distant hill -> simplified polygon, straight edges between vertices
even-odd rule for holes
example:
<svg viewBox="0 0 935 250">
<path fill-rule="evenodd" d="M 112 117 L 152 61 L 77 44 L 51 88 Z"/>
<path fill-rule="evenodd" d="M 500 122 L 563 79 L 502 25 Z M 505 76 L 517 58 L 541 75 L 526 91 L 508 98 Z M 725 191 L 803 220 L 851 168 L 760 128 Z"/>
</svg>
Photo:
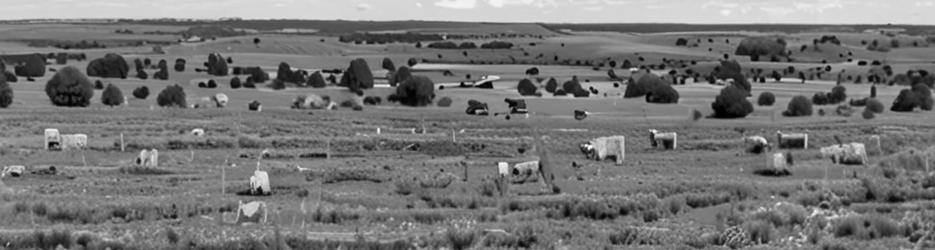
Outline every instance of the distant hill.
<svg viewBox="0 0 935 250">
<path fill-rule="evenodd" d="M 251 29 L 261 31 L 273 31 L 287 29 L 298 29 L 317 30 L 320 35 L 340 35 L 359 32 L 407 32 L 405 31 L 438 33 L 481 34 L 507 33 L 548 36 L 556 34 L 538 24 L 530 23 L 485 23 L 463 22 L 431 21 L 357 21 L 335 20 L 231 20 L 209 21 L 202 20 L 182 21 L 163 19 L 161 20 L 123 20 L 123 21 L 136 24 L 169 25 L 183 25 L 187 26 L 200 25 L 217 25 L 243 29 Z"/>
<path fill-rule="evenodd" d="M 598 24 L 543 24 L 544 27 L 556 32 L 561 32 L 562 30 L 585 31 L 623 32 L 644 33 L 675 32 L 729 31 L 779 32 L 790 33 L 813 32 L 863 32 L 867 30 L 878 30 L 883 31 L 898 30 L 903 29 L 905 34 L 914 35 L 935 34 L 935 26 L 923 25 L 835 25 L 813 24 L 688 24 L 666 23 L 629 23 L 625 24 L 603 23 Z"/>
</svg>

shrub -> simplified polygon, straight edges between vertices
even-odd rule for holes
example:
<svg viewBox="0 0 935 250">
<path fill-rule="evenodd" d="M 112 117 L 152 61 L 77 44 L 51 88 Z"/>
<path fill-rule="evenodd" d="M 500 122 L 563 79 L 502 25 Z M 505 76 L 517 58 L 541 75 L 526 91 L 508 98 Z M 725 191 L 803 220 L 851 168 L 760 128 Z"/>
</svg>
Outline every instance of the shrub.
<svg viewBox="0 0 935 250">
<path fill-rule="evenodd" d="M 745 223 L 743 227 L 748 234 L 749 240 L 757 244 L 766 244 L 768 243 L 778 236 L 775 227 L 769 222 L 761 220 L 753 220 Z"/>
<path fill-rule="evenodd" d="M 933 109 L 933 105 L 935 105 L 935 101 L 933 101 L 932 94 L 930 89 L 927 85 L 919 83 L 912 86 L 911 90 L 916 93 L 917 98 L 919 98 L 917 102 L 921 110 L 930 111 Z"/>
<path fill-rule="evenodd" d="M 820 92 L 814 94 L 811 100 L 814 105 L 825 105 L 830 104 L 829 96 L 825 93 L 820 93 Z"/>
<path fill-rule="evenodd" d="M 781 114 L 784 116 L 796 117 L 801 116 L 811 116 L 813 112 L 812 102 L 807 98 L 801 95 L 793 97 L 789 104 L 788 103 L 787 109 Z"/>
<path fill-rule="evenodd" d="M 158 68 L 160 70 L 153 74 L 153 79 L 160 80 L 168 80 L 168 73 L 167 62 L 163 59 L 158 62 Z M 183 66 L 184 68 L 184 63 Z"/>
<path fill-rule="evenodd" d="M 119 88 L 112 84 L 108 84 L 108 85 L 103 92 L 101 97 L 101 101 L 104 105 L 111 106 L 117 106 L 123 104 L 124 98 L 123 94 Z"/>
<path fill-rule="evenodd" d="M 0 108 L 7 108 L 12 104 L 13 98 L 13 91 L 12 89 L 7 82 L 5 78 L 1 77 L 0 78 Z"/>
<path fill-rule="evenodd" d="M 753 112 L 753 105 L 746 98 L 748 92 L 736 86 L 727 86 L 720 91 L 720 93 L 716 98 L 714 103 L 712 103 L 712 108 L 714 111 L 713 117 L 717 118 L 743 118 Z"/>
<path fill-rule="evenodd" d="M 757 105 L 762 106 L 772 106 L 775 102 L 775 97 L 773 93 L 769 92 L 764 92 L 759 95 L 757 102 Z"/>
<path fill-rule="evenodd" d="M 89 62 L 86 70 L 88 76 L 94 76 L 104 78 L 127 78 L 129 69 L 128 64 L 122 56 L 113 53 L 109 53 L 105 55 L 105 57 L 96 59 Z"/>
<path fill-rule="evenodd" d="M 282 90 L 286 88 L 285 82 L 282 80 L 278 78 L 273 80 L 269 87 L 274 90 Z"/>
<path fill-rule="evenodd" d="M 830 94 L 829 93 L 828 98 L 829 104 L 838 104 L 845 101 L 847 98 L 846 89 L 845 87 L 841 85 L 836 85 L 838 86 L 833 87 Z"/>
<path fill-rule="evenodd" d="M 881 113 L 884 111 L 884 107 L 882 103 L 878 100 L 874 98 L 868 98 L 866 101 L 865 105 L 865 109 L 871 111 L 869 112 L 877 113 Z"/>
<path fill-rule="evenodd" d="M 138 99 L 145 99 L 148 97 L 149 93 L 149 89 L 145 86 L 141 86 L 141 87 L 136 88 L 132 93 L 134 97 L 135 97 Z"/>
<path fill-rule="evenodd" d="M 391 72 L 396 70 L 395 64 L 392 61 L 392 60 L 388 58 L 384 58 L 382 62 L 382 68 L 387 70 Z"/>
<path fill-rule="evenodd" d="M 96 80 L 94 83 L 94 89 L 101 90 L 102 90 L 106 87 L 103 84 L 103 82 L 99 80 Z"/>
<path fill-rule="evenodd" d="M 404 82 L 413 76 L 411 74 L 410 68 L 405 66 L 401 66 L 400 68 L 393 73 L 389 83 L 391 87 L 395 87 L 400 83 Z"/>
<path fill-rule="evenodd" d="M 214 79 L 210 79 L 207 83 L 207 88 L 217 88 L 217 83 Z"/>
<path fill-rule="evenodd" d="M 45 90 L 47 95 L 55 106 L 84 107 L 89 105 L 94 93 L 92 85 L 88 78 L 76 68 L 72 66 L 66 66 L 57 72 L 47 83 Z"/>
<path fill-rule="evenodd" d="M 646 101 L 649 103 L 659 103 L 663 104 L 678 103 L 679 98 L 679 94 L 671 85 L 667 84 L 663 84 L 658 86 L 657 86 L 649 92 L 646 96 Z"/>
<path fill-rule="evenodd" d="M 556 90 L 556 89 L 558 86 L 557 80 L 553 77 L 549 79 L 545 86 L 545 90 L 550 93 L 554 93 Z"/>
<path fill-rule="evenodd" d="M 183 88 L 177 84 L 175 85 L 168 86 L 158 94 L 157 99 L 157 104 L 162 107 L 176 107 L 183 108 L 187 107 L 186 100 L 186 95 Z"/>
<path fill-rule="evenodd" d="M 452 100 L 450 97 L 443 97 L 437 102 L 437 106 L 442 107 L 450 107 L 453 101 Z"/>
<path fill-rule="evenodd" d="M 316 71 L 309 76 L 308 81 L 308 86 L 315 88 L 322 88 L 326 87 L 326 83 L 320 71 Z"/>
<path fill-rule="evenodd" d="M 373 76 L 371 71 L 365 60 L 359 58 L 352 61 L 347 69 L 344 73 L 339 86 L 346 86 L 353 92 L 359 92 L 359 90 L 373 88 Z"/>
<path fill-rule="evenodd" d="M 659 77 L 653 74 L 644 74 L 637 79 L 631 78 L 628 81 L 627 87 L 624 94 L 624 98 L 642 97 L 648 94 L 657 88 L 668 84 L 665 81 Z"/>
<path fill-rule="evenodd" d="M 449 244 L 451 248 L 456 250 L 469 249 L 475 242 L 478 236 L 477 232 L 473 230 L 469 229 L 465 229 L 449 228 L 445 234 L 445 238 Z"/>
<path fill-rule="evenodd" d="M 897 222 L 878 214 L 865 214 L 863 215 L 852 215 L 839 220 L 832 226 L 832 231 L 835 237 L 852 237 L 861 240 L 871 240 L 881 238 L 897 236 L 902 232 Z"/>
<path fill-rule="evenodd" d="M 252 79 L 253 78 L 248 77 L 246 81 L 244 82 L 243 87 L 246 88 L 256 88 L 256 87 Z"/>
<path fill-rule="evenodd" d="M 174 65 L 174 70 L 178 72 L 183 72 L 185 69 L 186 64 L 186 60 L 185 60 L 181 58 L 177 58 Z"/>
<path fill-rule="evenodd" d="M 890 110 L 896 112 L 909 112 L 913 110 L 919 106 L 919 98 L 916 92 L 909 89 L 903 89 L 899 94 L 894 101 L 892 105 Z"/>
<path fill-rule="evenodd" d="M 862 112 L 862 117 L 865 119 L 871 119 L 875 118 L 875 113 L 868 108 L 864 108 L 866 109 Z"/>
<path fill-rule="evenodd" d="M 749 56 L 753 59 L 757 58 L 760 56 L 784 56 L 786 53 L 786 42 L 780 38 L 775 39 L 766 37 L 749 37 L 742 40 L 735 51 L 735 55 L 742 55 Z"/>
<path fill-rule="evenodd" d="M 529 79 L 527 77 L 526 79 L 522 79 L 519 83 L 517 87 L 519 94 L 523 96 L 532 96 L 536 95 L 537 89 L 536 85 Z"/>
<path fill-rule="evenodd" d="M 242 85 L 241 81 L 239 77 L 232 77 L 230 81 L 230 88 L 233 89 L 238 89 L 242 87 Z"/>
<path fill-rule="evenodd" d="M 401 104 L 411 106 L 425 106 L 431 103 L 435 96 L 434 89 L 434 83 L 428 77 L 420 76 L 413 76 L 399 85 L 396 89 L 396 96 Z"/>
</svg>

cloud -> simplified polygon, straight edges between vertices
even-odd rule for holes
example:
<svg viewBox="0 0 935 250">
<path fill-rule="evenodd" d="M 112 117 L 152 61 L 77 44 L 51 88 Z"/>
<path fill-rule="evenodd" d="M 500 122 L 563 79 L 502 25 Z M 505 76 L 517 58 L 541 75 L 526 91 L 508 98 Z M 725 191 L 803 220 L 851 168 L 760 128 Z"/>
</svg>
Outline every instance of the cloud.
<svg viewBox="0 0 935 250">
<path fill-rule="evenodd" d="M 434 3 L 435 6 L 444 8 L 457 9 L 474 9 L 476 6 L 478 0 L 441 0 Z"/>
<path fill-rule="evenodd" d="M 417 2 L 415 3 L 416 7 L 420 8 L 424 7 L 423 6 L 421 2 Z"/>
<path fill-rule="evenodd" d="M 786 7 L 760 7 L 759 9 L 769 15 L 776 16 L 785 16 L 795 12 L 796 10 L 792 8 Z"/>
<path fill-rule="evenodd" d="M 497 8 L 501 8 L 514 5 L 523 6 L 531 6 L 539 8 L 543 8 L 551 6 L 552 7 L 557 7 L 558 5 L 555 0 L 485 0 L 487 4 L 493 7 Z"/>
<path fill-rule="evenodd" d="M 798 2 L 794 2 L 793 5 L 798 10 L 806 12 L 812 12 L 823 13 L 826 9 L 840 8 L 844 8 L 844 3 L 840 0 L 814 0 L 816 1 Z"/>
<path fill-rule="evenodd" d="M 365 3 L 361 3 L 356 6 L 356 7 L 358 11 L 366 11 L 371 9 L 374 7 L 370 4 Z"/>
<path fill-rule="evenodd" d="M 915 4 L 916 7 L 935 7 L 935 2 L 931 1 L 916 1 Z"/>
<path fill-rule="evenodd" d="M 732 12 L 730 9 L 721 9 L 719 13 L 723 16 L 730 16 Z"/>
</svg>

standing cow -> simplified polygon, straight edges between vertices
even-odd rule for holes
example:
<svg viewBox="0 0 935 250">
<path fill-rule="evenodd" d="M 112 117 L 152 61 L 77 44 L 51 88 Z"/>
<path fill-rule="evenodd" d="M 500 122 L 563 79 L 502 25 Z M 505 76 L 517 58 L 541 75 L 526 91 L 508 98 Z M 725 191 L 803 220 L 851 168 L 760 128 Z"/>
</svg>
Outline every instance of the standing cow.
<svg viewBox="0 0 935 250">
<path fill-rule="evenodd" d="M 663 133 L 654 129 L 649 130 L 650 134 L 650 139 L 652 147 L 656 149 L 661 143 L 664 149 L 677 149 L 677 133 L 673 132 L 667 132 Z"/>
<path fill-rule="evenodd" d="M 755 154 L 759 154 L 764 153 L 769 151 L 771 147 L 765 137 L 759 136 L 748 136 L 743 138 L 744 144 L 745 144 L 746 152 Z"/>
<path fill-rule="evenodd" d="M 619 165 L 622 164 L 625 157 L 625 136 L 609 136 L 607 137 L 600 137 L 584 143 L 579 144 L 579 149 L 585 154 L 586 158 L 601 161 L 612 156 L 615 160 L 615 163 Z"/>
<path fill-rule="evenodd" d="M 867 155 L 864 143 L 850 143 L 846 144 L 841 144 L 823 147 L 819 150 L 824 158 L 830 158 L 833 164 L 860 165 L 864 165 L 868 163 Z"/>
</svg>

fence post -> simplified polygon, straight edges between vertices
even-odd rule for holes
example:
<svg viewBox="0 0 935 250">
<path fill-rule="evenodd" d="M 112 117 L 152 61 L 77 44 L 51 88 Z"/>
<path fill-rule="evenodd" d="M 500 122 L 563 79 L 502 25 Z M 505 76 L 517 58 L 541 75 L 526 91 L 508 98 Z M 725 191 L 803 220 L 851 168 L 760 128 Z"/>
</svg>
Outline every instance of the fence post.
<svg viewBox="0 0 935 250">
<path fill-rule="evenodd" d="M 330 159 L 331 157 L 331 147 L 332 141 L 330 138 L 327 142 L 326 155 L 326 159 Z"/>
<path fill-rule="evenodd" d="M 125 152 L 125 145 L 124 136 L 122 132 L 120 135 L 121 152 Z"/>
</svg>

